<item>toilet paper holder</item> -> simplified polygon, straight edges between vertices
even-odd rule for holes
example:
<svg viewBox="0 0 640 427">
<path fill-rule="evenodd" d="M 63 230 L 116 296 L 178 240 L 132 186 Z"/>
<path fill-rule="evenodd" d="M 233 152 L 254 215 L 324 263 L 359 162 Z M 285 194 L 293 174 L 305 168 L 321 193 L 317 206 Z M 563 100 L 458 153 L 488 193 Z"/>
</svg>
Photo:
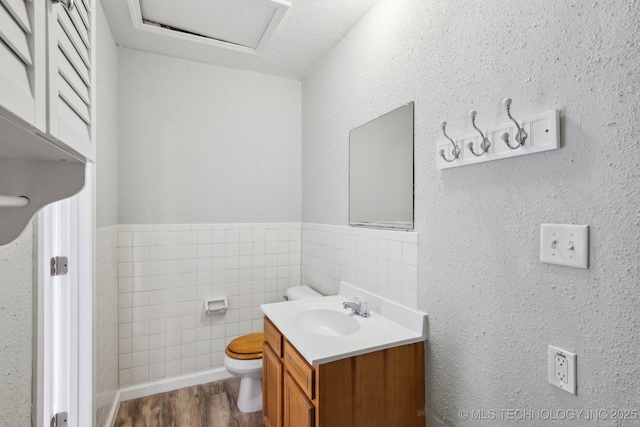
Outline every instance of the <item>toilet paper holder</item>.
<svg viewBox="0 0 640 427">
<path fill-rule="evenodd" d="M 226 312 L 228 307 L 228 301 L 226 297 L 219 298 L 207 299 L 204 301 L 204 308 L 205 314 L 209 315 L 216 314 L 221 314 Z"/>
</svg>

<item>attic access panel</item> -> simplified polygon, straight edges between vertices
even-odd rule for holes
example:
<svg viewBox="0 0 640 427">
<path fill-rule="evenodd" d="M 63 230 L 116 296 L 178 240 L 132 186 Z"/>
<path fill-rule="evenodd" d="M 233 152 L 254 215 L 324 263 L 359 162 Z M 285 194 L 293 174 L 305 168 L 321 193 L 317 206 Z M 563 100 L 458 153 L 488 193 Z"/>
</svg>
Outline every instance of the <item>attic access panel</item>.
<svg viewBox="0 0 640 427">
<path fill-rule="evenodd" d="M 198 38 L 200 42 L 208 41 L 218 45 L 236 50 L 246 48 L 259 53 L 264 48 L 290 6 L 290 2 L 282 0 L 129 0 L 134 27 L 149 30 L 154 27 L 154 32 L 162 31 L 164 35 L 178 37 L 190 36 Z"/>
</svg>

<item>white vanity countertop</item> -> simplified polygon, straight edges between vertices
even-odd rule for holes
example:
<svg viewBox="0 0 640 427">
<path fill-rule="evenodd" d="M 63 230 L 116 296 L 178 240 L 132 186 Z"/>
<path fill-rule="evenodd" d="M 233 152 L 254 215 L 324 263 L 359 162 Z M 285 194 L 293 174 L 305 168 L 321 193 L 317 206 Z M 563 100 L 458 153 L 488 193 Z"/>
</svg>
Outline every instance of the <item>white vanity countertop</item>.
<svg viewBox="0 0 640 427">
<path fill-rule="evenodd" d="M 311 365 L 317 365 L 393 347 L 424 341 L 427 337 L 427 314 L 401 305 L 341 281 L 339 295 L 261 305 L 261 309 L 265 314 Z M 370 302 L 370 317 L 366 318 L 351 313 L 351 310 L 342 308 L 342 302 L 350 301 L 357 296 L 361 301 Z M 329 321 L 337 319 L 338 329 L 346 325 L 348 335 L 336 336 L 329 329 L 325 335 L 323 325 L 323 320 L 315 321 L 315 314 L 326 317 Z"/>
</svg>

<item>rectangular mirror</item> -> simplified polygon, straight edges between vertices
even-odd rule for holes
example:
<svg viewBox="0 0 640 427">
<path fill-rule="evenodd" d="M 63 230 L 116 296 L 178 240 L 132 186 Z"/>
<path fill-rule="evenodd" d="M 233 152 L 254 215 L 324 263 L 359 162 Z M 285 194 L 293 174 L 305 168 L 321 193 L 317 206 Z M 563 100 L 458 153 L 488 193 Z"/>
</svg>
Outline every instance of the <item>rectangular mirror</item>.
<svg viewBox="0 0 640 427">
<path fill-rule="evenodd" d="M 414 223 L 413 211 L 414 201 L 414 103 L 412 102 L 354 129 L 350 133 L 350 146 L 349 201 L 350 207 L 349 222 L 351 226 L 363 226 L 385 228 L 413 229 Z"/>
</svg>

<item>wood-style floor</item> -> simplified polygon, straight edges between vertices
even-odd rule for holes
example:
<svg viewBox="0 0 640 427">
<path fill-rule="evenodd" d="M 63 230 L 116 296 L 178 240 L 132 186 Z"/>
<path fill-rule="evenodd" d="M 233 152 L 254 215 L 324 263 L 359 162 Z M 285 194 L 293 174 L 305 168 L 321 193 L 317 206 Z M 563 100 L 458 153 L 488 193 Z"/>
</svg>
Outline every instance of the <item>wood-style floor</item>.
<svg viewBox="0 0 640 427">
<path fill-rule="evenodd" d="M 236 406 L 240 380 L 236 377 L 198 386 L 190 387 L 137 399 L 121 402 L 114 427 L 264 427 L 261 412 L 246 414 L 239 411 Z"/>
</svg>

